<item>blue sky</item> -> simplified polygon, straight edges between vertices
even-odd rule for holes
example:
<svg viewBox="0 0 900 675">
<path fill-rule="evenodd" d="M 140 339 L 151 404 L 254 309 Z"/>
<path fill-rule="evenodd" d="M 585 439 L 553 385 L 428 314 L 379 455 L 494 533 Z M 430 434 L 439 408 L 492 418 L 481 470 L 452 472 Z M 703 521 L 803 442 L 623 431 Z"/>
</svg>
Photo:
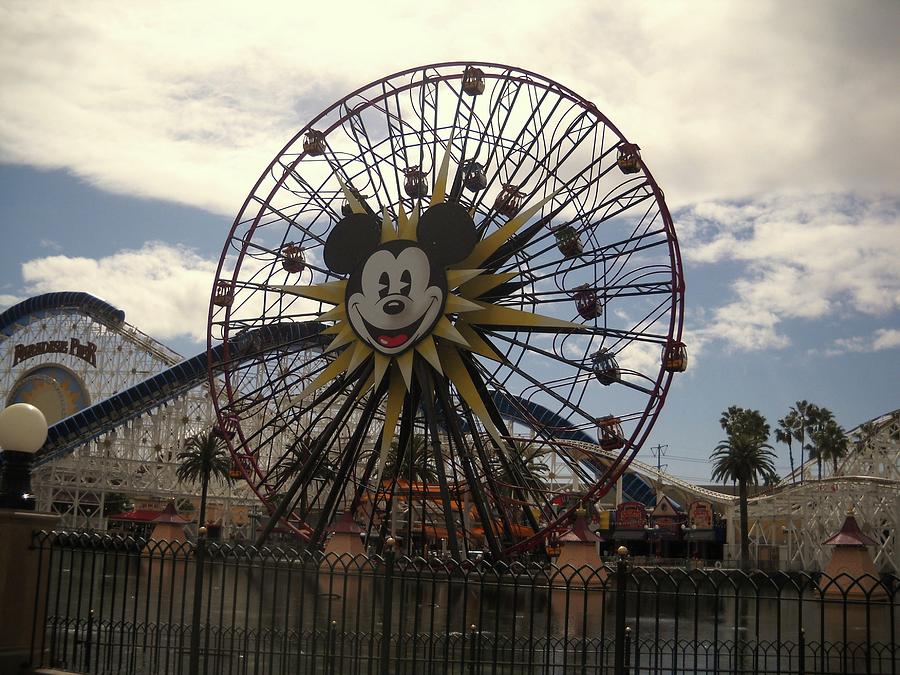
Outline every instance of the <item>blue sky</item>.
<svg viewBox="0 0 900 675">
<path fill-rule="evenodd" d="M 344 3 L 337 9 L 274 5 L 182 3 L 127 7 L 114 3 L 7 2 L 0 10 L 0 193 L 4 206 L 0 223 L 8 244 L 0 250 L 0 305 L 52 290 L 87 290 L 125 309 L 128 321 L 188 356 L 201 350 L 212 274 L 231 221 L 263 167 L 307 119 L 345 93 L 380 76 L 417 64 L 471 58 L 509 63 L 542 73 L 587 96 L 640 146 L 672 209 L 686 265 L 686 334 L 692 353 L 691 369 L 678 378 L 648 445 L 669 444 L 669 469 L 692 480 L 709 478 L 707 456 L 720 438 L 718 414 L 731 403 L 760 409 L 773 424 L 799 398 L 830 407 L 846 428 L 900 406 L 900 188 L 898 49 L 900 6 L 895 2 L 691 3 L 547 3 L 455 3 L 453 13 L 427 3 Z M 787 473 L 786 449 L 779 447 L 781 473 Z M 639 457 L 655 462 L 646 447 Z"/>
</svg>

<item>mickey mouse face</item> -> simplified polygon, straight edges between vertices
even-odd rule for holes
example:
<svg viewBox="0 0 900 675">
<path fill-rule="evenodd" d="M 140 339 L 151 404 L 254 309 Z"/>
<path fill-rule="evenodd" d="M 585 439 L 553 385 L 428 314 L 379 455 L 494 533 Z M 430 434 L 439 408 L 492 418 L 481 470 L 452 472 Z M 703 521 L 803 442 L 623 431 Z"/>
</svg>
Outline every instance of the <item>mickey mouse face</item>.
<svg viewBox="0 0 900 675">
<path fill-rule="evenodd" d="M 464 259 L 473 249 L 477 239 L 474 223 L 466 210 L 457 204 L 443 203 L 431 207 L 420 217 L 417 229 L 417 241 L 395 240 L 381 244 L 379 223 L 373 216 L 366 214 L 352 214 L 337 223 L 326 242 L 324 253 L 325 265 L 337 274 L 350 274 L 346 292 L 346 305 L 350 324 L 357 336 L 373 348 L 386 355 L 396 355 L 415 345 L 431 331 L 443 313 L 447 297 L 446 266 Z"/>
<path fill-rule="evenodd" d="M 386 354 L 397 354 L 418 341 L 431 330 L 441 314 L 446 300 L 446 278 L 442 271 L 434 269 L 425 251 L 411 242 L 393 241 L 379 248 L 367 258 L 360 273 L 352 275 L 348 285 L 347 308 L 350 323 L 359 337 L 376 349 Z"/>
</svg>

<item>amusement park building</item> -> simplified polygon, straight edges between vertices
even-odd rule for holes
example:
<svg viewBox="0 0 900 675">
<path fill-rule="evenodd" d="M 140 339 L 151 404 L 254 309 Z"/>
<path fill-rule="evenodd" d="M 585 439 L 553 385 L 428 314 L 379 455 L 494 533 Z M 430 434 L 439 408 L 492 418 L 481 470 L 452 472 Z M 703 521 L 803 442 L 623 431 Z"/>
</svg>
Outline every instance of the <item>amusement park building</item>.
<svg viewBox="0 0 900 675">
<path fill-rule="evenodd" d="M 0 394 L 4 403 L 29 402 L 42 409 L 51 428 L 48 441 L 37 457 L 33 483 L 39 509 L 59 513 L 62 526 L 91 529 L 107 529 L 107 519 L 127 501 L 146 509 L 162 509 L 172 498 L 187 512 L 198 505 L 198 487 L 176 480 L 177 456 L 188 436 L 211 427 L 215 418 L 206 383 L 205 357 L 187 360 L 125 321 L 124 312 L 86 293 L 68 292 L 40 295 L 23 301 L 0 314 Z M 229 485 L 214 481 L 210 487 L 210 521 L 223 520 L 226 531 L 245 522 L 250 509 L 257 503 L 253 494 L 242 484 Z"/>
<path fill-rule="evenodd" d="M 782 569 L 824 569 L 832 555 L 831 547 L 823 542 L 840 530 L 848 512 L 852 511 L 861 529 L 874 543 L 872 554 L 877 570 L 897 574 L 900 570 L 900 551 L 897 544 L 897 533 L 900 526 L 900 409 L 863 423 L 848 433 L 851 442 L 848 454 L 834 467 L 823 461 L 820 471 L 815 460 L 810 460 L 772 489 L 749 499 L 751 553 L 755 559 L 769 562 Z M 727 506 L 729 555 L 736 558 L 739 550 L 737 501 Z"/>
</svg>

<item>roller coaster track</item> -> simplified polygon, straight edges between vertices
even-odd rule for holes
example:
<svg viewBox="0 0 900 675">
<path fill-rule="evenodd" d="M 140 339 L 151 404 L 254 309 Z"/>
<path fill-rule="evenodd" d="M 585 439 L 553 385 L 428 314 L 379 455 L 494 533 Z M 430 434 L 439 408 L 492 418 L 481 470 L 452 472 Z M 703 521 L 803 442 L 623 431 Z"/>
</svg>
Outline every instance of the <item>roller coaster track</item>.
<svg viewBox="0 0 900 675">
<path fill-rule="evenodd" d="M 209 354 L 204 351 L 118 393 L 58 422 L 49 428 L 47 440 L 33 462 L 36 467 L 69 454 L 78 446 L 109 432 L 135 418 L 207 382 L 210 361 L 215 369 L 224 367 L 224 345 L 216 345 Z M 235 339 L 230 346 L 230 362 L 239 362 L 271 349 L 280 347 L 301 348 L 314 348 L 323 346 L 323 338 L 319 335 L 323 325 L 313 322 L 275 324 L 246 332 Z"/>
<path fill-rule="evenodd" d="M 739 497 L 707 489 L 694 484 L 665 472 L 661 472 L 654 466 L 635 459 L 630 462 L 628 469 L 653 480 L 658 476 L 663 483 L 680 489 L 687 493 L 721 504 L 728 504 L 737 503 Z M 618 458 L 617 452 L 605 450 L 598 445 L 579 441 L 563 440 L 559 444 L 568 446 L 590 457 L 598 458 L 612 462 Z"/>
</svg>

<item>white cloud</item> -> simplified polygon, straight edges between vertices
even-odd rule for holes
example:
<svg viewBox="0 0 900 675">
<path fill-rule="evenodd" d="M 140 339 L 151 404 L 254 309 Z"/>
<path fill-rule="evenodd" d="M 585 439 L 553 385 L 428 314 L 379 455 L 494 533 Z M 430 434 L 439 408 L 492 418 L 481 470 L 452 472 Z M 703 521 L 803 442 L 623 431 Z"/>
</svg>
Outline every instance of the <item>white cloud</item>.
<svg viewBox="0 0 900 675">
<path fill-rule="evenodd" d="M 18 303 L 23 299 L 15 295 L 5 294 L 0 294 L 0 309 L 4 309 L 8 307 Z"/>
<path fill-rule="evenodd" d="M 123 250 L 102 258 L 70 257 L 59 255 L 31 260 L 22 265 L 25 294 L 30 295 L 57 291 L 78 290 L 94 295 L 125 311 L 126 321 L 155 338 L 162 340 L 187 337 L 197 342 L 205 342 L 207 335 L 207 318 L 217 261 L 201 257 L 191 250 L 159 242 L 150 242 L 136 250 Z M 232 320 L 247 319 L 274 321 L 271 310 L 264 312 L 265 294 L 240 289 L 230 316 Z M 318 307 L 315 302 L 300 298 L 285 300 L 283 319 L 308 320 Z M 268 280 L 274 284 L 289 282 L 288 274 L 276 265 L 274 273 L 261 262 L 246 260 L 242 268 L 243 275 L 250 279 L 257 273 L 274 275 Z M 223 280 L 231 277 L 227 268 L 222 275 Z"/>
<path fill-rule="evenodd" d="M 835 340 L 834 347 L 825 353 L 829 355 L 838 355 L 847 352 L 875 352 L 900 347 L 900 329 L 887 329 L 883 328 L 875 330 L 873 334 L 864 336 L 857 336 Z"/>
<path fill-rule="evenodd" d="M 900 330 L 896 329 L 878 329 L 875 333 L 875 337 L 872 344 L 873 351 L 877 351 L 900 347 Z"/>
<path fill-rule="evenodd" d="M 33 294 L 76 289 L 99 297 L 126 311 L 126 320 L 148 334 L 163 340 L 186 336 L 202 342 L 206 337 L 206 317 L 215 270 L 215 261 L 203 259 L 191 251 L 161 243 L 149 243 L 138 250 L 126 250 L 98 259 L 79 257 L 53 256 L 27 261 L 22 267 L 26 294 Z"/>
<path fill-rule="evenodd" d="M 604 3 L 588 2 L 456 3 L 453 13 L 431 3 L 335 3 L 319 5 L 185 2 L 128 5 L 87 1 L 76 3 L 6 2 L 0 10 L 0 87 L 0 159 L 43 167 L 65 168 L 105 189 L 173 200 L 231 215 L 275 152 L 318 111 L 365 82 L 413 65 L 469 57 L 511 63 L 543 73 L 591 99 L 632 139 L 640 142 L 650 166 L 675 206 L 703 199 L 748 196 L 771 190 L 893 190 L 900 170 L 900 153 L 894 152 L 894 131 L 900 123 L 900 93 L 895 86 L 897 3 L 871 4 L 863 12 L 845 3 L 819 2 L 813 12 L 805 3 Z"/>
<path fill-rule="evenodd" d="M 745 349 L 781 348 L 790 343 L 783 331 L 783 322 L 792 319 L 810 320 L 858 314 L 885 316 L 900 309 L 900 239 L 898 233 L 900 203 L 890 198 L 857 199 L 846 195 L 770 196 L 744 206 L 727 203 L 703 203 L 687 210 L 678 218 L 683 254 L 689 265 L 735 262 L 743 266 L 743 275 L 731 285 L 735 299 L 713 310 L 697 333 L 709 339 L 721 339 L 733 346 Z"/>
</svg>

